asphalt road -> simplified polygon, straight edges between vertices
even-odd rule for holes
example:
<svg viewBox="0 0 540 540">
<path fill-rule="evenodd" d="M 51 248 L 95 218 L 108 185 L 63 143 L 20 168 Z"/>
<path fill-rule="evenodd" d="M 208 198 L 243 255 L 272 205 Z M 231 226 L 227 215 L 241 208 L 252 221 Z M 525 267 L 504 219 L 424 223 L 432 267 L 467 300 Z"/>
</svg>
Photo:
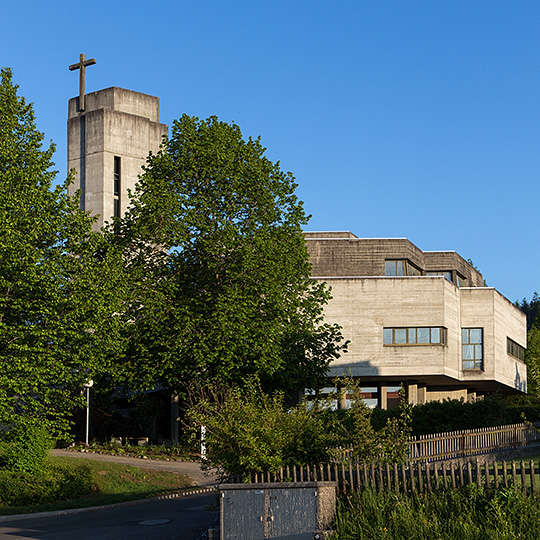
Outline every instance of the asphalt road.
<svg viewBox="0 0 540 540">
<path fill-rule="evenodd" d="M 158 501 L 153 500 L 90 510 L 71 512 L 60 515 L 27 519 L 0 523 L 0 539 L 5 540 L 171 540 L 196 540 L 218 516 L 217 506 L 217 496 L 213 493 Z"/>
</svg>

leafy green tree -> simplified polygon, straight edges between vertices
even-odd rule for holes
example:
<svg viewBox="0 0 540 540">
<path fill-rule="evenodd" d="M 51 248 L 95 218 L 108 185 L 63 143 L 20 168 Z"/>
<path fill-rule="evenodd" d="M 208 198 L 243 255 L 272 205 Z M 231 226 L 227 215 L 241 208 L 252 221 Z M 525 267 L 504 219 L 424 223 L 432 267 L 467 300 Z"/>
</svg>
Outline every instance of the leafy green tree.
<svg viewBox="0 0 540 540">
<path fill-rule="evenodd" d="M 540 398 L 540 319 L 537 317 L 529 331 L 527 337 L 527 349 L 525 352 L 525 361 L 527 365 L 527 392 L 529 396 L 536 398 Z"/>
<path fill-rule="evenodd" d="M 37 130 L 32 106 L 19 97 L 9 69 L 2 69 L 0 85 L 0 425 L 18 427 L 37 421 L 55 437 L 64 436 L 68 429 L 71 410 L 82 400 L 80 389 L 85 379 L 111 367 L 108 362 L 115 345 L 119 321 L 112 314 L 119 311 L 120 287 L 117 278 L 123 260 L 110 249 L 106 251 L 103 237 L 91 229 L 92 221 L 67 194 L 67 183 L 52 189 L 52 183 L 57 173 L 52 170 L 54 146 L 43 147 L 43 135 Z"/>
<path fill-rule="evenodd" d="M 294 192 L 296 187 L 293 176 L 266 158 L 259 139 L 244 140 L 238 126 L 221 122 L 215 117 L 202 120 L 184 115 L 172 128 L 172 136 L 157 155 L 151 155 L 136 190 L 131 210 L 124 220 L 114 224 L 114 238 L 125 249 L 126 263 L 136 289 L 126 317 L 133 323 L 130 329 L 130 345 L 125 375 L 142 384 L 161 382 L 180 393 L 192 379 L 232 381 L 246 380 L 252 374 L 258 374 L 265 388 L 280 388 L 287 391 L 321 385 L 329 364 L 344 348 L 339 326 L 323 322 L 323 307 L 329 298 L 328 288 L 310 279 L 310 266 L 301 227 L 309 220 Z"/>
</svg>

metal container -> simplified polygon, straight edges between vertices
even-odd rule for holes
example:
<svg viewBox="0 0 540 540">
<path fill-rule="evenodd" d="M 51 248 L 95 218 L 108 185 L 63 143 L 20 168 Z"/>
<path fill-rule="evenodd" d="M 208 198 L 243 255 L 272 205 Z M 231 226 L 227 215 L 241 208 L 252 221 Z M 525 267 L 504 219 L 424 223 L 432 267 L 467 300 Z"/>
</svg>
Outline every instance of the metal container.
<svg viewBox="0 0 540 540">
<path fill-rule="evenodd" d="M 261 540 L 266 539 L 299 540 L 312 540 L 316 532 L 326 530 L 334 518 L 337 482 L 309 482 L 283 483 L 235 484 L 224 484 L 220 486 L 220 540 Z"/>
</svg>

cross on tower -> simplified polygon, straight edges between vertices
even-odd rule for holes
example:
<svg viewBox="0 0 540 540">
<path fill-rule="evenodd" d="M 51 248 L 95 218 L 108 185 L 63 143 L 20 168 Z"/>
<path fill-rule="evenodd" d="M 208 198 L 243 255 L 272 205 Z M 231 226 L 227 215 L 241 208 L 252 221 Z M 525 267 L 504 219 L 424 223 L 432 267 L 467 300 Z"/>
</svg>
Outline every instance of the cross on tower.
<svg viewBox="0 0 540 540">
<path fill-rule="evenodd" d="M 77 63 L 69 66 L 69 70 L 73 71 L 74 70 L 80 69 L 80 83 L 79 106 L 79 111 L 84 111 L 85 107 L 85 70 L 87 66 L 91 65 L 96 64 L 96 59 L 94 58 L 86 60 L 84 53 L 80 53 L 80 61 Z"/>
</svg>

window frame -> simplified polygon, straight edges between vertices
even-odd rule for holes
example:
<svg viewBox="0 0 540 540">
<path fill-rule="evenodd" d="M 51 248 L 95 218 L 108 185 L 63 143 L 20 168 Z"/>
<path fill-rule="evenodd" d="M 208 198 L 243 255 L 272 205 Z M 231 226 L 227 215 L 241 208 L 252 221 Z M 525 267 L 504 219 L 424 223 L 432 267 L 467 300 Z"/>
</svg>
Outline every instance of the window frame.
<svg viewBox="0 0 540 540">
<path fill-rule="evenodd" d="M 447 328 L 442 326 L 427 327 L 425 326 L 408 326 L 406 327 L 383 327 L 383 346 L 395 346 L 399 347 L 404 346 L 447 346 Z M 429 341 L 420 341 L 421 338 L 419 330 L 428 330 Z M 438 330 L 438 341 L 433 340 Z M 391 342 L 388 342 L 388 336 L 391 336 Z M 396 332 L 398 332 L 399 339 L 396 338 Z"/>
<path fill-rule="evenodd" d="M 526 362 L 524 358 L 526 349 L 513 340 L 507 336 L 507 353 L 514 358 L 522 362 Z M 514 354 L 514 350 L 515 352 L 517 354 Z"/>
<path fill-rule="evenodd" d="M 407 259 L 385 259 L 385 277 L 417 277 L 423 275 L 423 271 L 418 267 L 412 263 Z M 387 274 L 387 263 L 395 263 L 395 274 Z M 399 274 L 398 272 L 399 262 L 403 268 L 403 274 Z"/>
<path fill-rule="evenodd" d="M 484 371 L 484 327 L 463 327 L 461 330 L 461 353 L 462 371 Z M 480 331 L 480 342 L 476 341 L 471 341 L 471 331 Z M 473 358 L 465 358 L 465 347 L 472 348 L 473 354 Z M 465 367 L 465 362 L 472 362 L 474 367 Z M 467 332 L 467 341 L 464 340 L 465 335 L 464 332 Z M 480 351 L 480 357 L 477 356 L 478 351 Z"/>
<path fill-rule="evenodd" d="M 121 182 L 122 178 L 121 173 L 121 156 L 114 156 L 113 171 L 113 217 L 117 218 L 121 217 L 121 191 L 122 187 Z"/>
</svg>

